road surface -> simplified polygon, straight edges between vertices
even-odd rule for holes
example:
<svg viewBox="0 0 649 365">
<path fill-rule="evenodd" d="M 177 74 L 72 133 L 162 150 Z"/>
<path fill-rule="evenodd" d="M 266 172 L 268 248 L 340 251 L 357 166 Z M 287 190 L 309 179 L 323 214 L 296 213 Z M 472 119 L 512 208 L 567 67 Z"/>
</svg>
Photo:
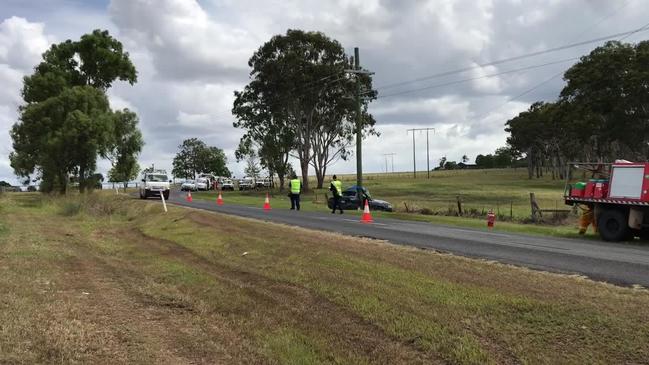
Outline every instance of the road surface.
<svg viewBox="0 0 649 365">
<path fill-rule="evenodd" d="M 649 244 L 642 245 L 536 236 L 443 226 L 434 224 L 393 219 L 376 219 L 374 224 L 361 224 L 358 216 L 333 214 L 328 211 L 320 212 L 291 211 L 284 209 L 275 209 L 268 211 L 255 207 L 232 205 L 217 206 L 214 201 L 195 200 L 189 204 L 179 192 L 172 192 L 169 201 L 174 204 L 239 216 L 350 235 L 386 240 L 393 243 L 446 252 L 468 257 L 487 259 L 546 271 L 584 275 L 592 279 L 623 285 L 632 285 L 637 284 L 649 288 Z"/>
</svg>

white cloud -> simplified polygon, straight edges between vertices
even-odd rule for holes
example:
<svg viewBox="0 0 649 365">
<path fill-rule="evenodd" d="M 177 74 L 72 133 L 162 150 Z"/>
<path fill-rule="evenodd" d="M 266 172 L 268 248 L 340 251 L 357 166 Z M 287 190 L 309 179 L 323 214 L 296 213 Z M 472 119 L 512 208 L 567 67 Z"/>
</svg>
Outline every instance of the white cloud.
<svg viewBox="0 0 649 365">
<path fill-rule="evenodd" d="M 496 94 L 502 91 L 503 87 L 501 79 L 497 76 L 490 76 L 495 75 L 498 71 L 497 67 L 493 66 L 487 66 L 479 67 L 479 64 L 474 63 L 475 68 L 471 71 L 472 78 L 476 78 L 472 82 L 474 89 L 479 92 Z"/>
<path fill-rule="evenodd" d="M 39 61 L 43 52 L 47 49 L 50 43 L 50 39 L 44 35 L 44 24 L 40 23 L 31 23 L 23 18 L 13 16 L 0 22 L 0 64 L 4 64 L 14 69 L 26 72 L 30 71 Z"/>
<path fill-rule="evenodd" d="M 152 54 L 153 62 L 160 77 L 178 79 L 231 77 L 232 73 L 243 71 L 247 66 L 247 60 L 258 44 L 257 39 L 243 29 L 214 22 L 211 18 L 197 2 L 192 0 L 113 0 L 109 8 L 112 19 L 119 28 L 121 35 L 149 50 Z"/>
<path fill-rule="evenodd" d="M 143 165 L 155 164 L 169 168 L 177 147 L 185 138 L 198 137 L 225 150 L 231 161 L 230 168 L 240 173 L 242 169 L 235 164 L 233 153 L 243 132 L 232 127 L 233 117 L 230 112 L 234 92 L 248 81 L 248 60 L 254 51 L 275 34 L 284 34 L 288 28 L 321 31 L 340 42 L 350 54 L 354 46 L 361 47 L 361 65 L 375 72 L 375 84 L 379 86 L 474 65 L 638 27 L 646 22 L 646 9 L 638 2 L 631 2 L 612 17 L 605 18 L 621 5 L 603 0 L 552 1 L 542 0 L 436 0 L 414 1 L 378 0 L 200 0 L 112 0 L 107 8 L 92 2 L 49 0 L 46 5 L 4 6 L 0 12 L 0 115 L 0 179 L 12 176 L 5 157 L 11 149 L 7 130 L 16 119 L 16 109 L 20 101 L 21 78 L 40 60 L 40 55 L 54 39 L 74 39 L 96 28 L 107 28 L 123 43 L 138 71 L 138 83 L 133 86 L 118 81 L 109 92 L 112 107 L 137 110 L 146 144 L 139 162 Z M 384 167 L 383 152 L 397 152 L 395 167 L 404 171 L 412 166 L 411 137 L 405 133 L 406 128 L 434 126 L 437 134 L 431 136 L 431 159 L 437 160 L 444 155 L 456 161 L 465 153 L 474 158 L 477 153 L 488 153 L 505 143 L 504 122 L 536 100 L 555 98 L 563 84 L 559 78 L 512 102 L 506 101 L 539 84 L 570 64 L 560 65 L 434 88 L 375 101 L 369 110 L 376 116 L 381 137 L 368 139 L 364 144 L 364 166 L 371 172 Z M 596 45 L 590 45 L 520 62 L 477 68 L 472 71 L 379 90 L 382 95 L 465 79 L 585 54 Z M 417 166 L 425 166 L 425 139 L 417 135 Z M 336 163 L 335 172 L 354 172 L 354 161 Z"/>
</svg>

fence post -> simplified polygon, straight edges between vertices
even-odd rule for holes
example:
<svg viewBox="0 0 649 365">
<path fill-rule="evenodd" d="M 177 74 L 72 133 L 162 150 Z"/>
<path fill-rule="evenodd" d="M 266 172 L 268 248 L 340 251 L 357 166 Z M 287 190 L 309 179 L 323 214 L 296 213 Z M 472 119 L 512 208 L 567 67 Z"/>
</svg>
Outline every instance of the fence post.
<svg viewBox="0 0 649 365">
<path fill-rule="evenodd" d="M 459 195 L 457 195 L 456 198 L 458 210 L 458 215 L 461 216 L 463 215 L 462 207 L 462 203 Z"/>
<path fill-rule="evenodd" d="M 538 214 L 540 215 L 540 209 L 537 203 L 535 198 L 535 194 L 531 192 L 530 194 L 531 214 L 531 218 L 533 222 L 536 222 L 537 213 Z"/>
</svg>

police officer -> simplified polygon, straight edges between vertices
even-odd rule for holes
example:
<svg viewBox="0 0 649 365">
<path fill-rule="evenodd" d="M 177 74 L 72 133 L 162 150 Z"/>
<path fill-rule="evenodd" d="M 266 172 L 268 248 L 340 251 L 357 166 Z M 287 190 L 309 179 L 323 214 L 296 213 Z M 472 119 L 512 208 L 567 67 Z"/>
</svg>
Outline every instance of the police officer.
<svg viewBox="0 0 649 365">
<path fill-rule="evenodd" d="M 300 210 L 300 200 L 301 186 L 301 182 L 294 173 L 291 180 L 290 181 L 290 188 L 291 210 Z"/>
<path fill-rule="evenodd" d="M 332 212 L 330 213 L 334 214 L 337 206 L 341 214 L 343 214 L 342 205 L 341 206 L 342 189 L 342 185 L 341 181 L 337 180 L 337 176 L 333 174 L 333 180 L 330 185 L 330 189 L 328 189 L 332 192 L 333 196 L 333 201 Z"/>
</svg>

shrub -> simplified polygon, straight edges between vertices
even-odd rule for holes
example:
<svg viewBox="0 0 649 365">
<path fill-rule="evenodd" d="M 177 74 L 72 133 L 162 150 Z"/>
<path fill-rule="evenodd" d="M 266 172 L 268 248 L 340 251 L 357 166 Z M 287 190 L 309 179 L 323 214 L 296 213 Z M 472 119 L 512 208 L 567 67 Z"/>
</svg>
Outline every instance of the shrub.
<svg viewBox="0 0 649 365">
<path fill-rule="evenodd" d="M 65 201 L 61 203 L 60 213 L 64 216 L 74 216 L 80 213 L 82 206 L 81 202 L 77 200 L 66 199 Z"/>
</svg>

